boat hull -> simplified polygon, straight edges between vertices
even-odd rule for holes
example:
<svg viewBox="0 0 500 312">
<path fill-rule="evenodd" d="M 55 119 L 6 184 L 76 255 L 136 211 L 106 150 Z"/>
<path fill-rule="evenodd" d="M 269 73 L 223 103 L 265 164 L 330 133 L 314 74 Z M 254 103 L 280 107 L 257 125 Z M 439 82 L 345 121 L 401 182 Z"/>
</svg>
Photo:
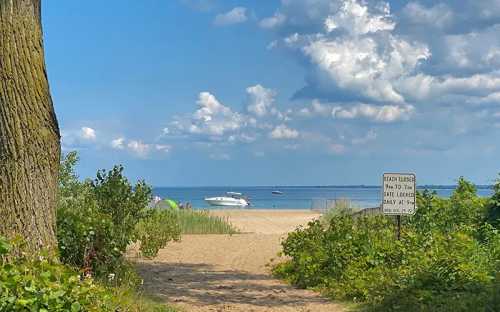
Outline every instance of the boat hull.
<svg viewBox="0 0 500 312">
<path fill-rule="evenodd" d="M 214 197 L 212 198 L 205 198 L 205 200 L 209 205 L 214 206 L 224 206 L 241 207 L 245 207 L 249 205 L 248 202 L 244 199 L 240 199 L 225 197 Z"/>
</svg>

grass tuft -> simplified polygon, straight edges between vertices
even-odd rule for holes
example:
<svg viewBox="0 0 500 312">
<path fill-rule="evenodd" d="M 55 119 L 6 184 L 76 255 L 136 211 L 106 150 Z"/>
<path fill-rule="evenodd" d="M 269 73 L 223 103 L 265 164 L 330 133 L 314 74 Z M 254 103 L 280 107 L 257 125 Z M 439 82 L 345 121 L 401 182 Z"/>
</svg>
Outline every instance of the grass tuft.
<svg viewBox="0 0 500 312">
<path fill-rule="evenodd" d="M 236 234 L 240 232 L 229 222 L 228 218 L 210 215 L 208 211 L 204 210 L 200 211 L 194 210 L 178 210 L 178 220 L 181 230 L 182 234 Z"/>
</svg>

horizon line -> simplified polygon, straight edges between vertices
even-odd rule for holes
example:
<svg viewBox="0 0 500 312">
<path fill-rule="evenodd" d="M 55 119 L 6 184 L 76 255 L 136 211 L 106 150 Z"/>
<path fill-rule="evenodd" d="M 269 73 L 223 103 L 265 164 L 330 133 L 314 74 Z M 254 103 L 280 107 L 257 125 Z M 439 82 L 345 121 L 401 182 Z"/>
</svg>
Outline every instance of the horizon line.
<svg viewBox="0 0 500 312">
<path fill-rule="evenodd" d="M 167 186 L 151 186 L 154 188 L 297 188 L 301 187 L 318 188 L 381 188 L 381 185 L 350 184 L 352 185 L 197 185 Z M 457 184 L 426 184 L 418 185 L 417 183 L 417 188 L 456 188 Z M 494 184 L 478 184 L 474 186 L 479 189 L 493 188 Z"/>
</svg>

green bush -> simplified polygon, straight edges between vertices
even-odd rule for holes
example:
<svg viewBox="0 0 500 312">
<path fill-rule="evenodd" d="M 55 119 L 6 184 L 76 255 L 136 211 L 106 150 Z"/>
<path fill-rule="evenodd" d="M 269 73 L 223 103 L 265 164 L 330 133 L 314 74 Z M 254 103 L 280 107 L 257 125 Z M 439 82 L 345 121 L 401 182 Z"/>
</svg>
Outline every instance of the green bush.
<svg viewBox="0 0 500 312">
<path fill-rule="evenodd" d="M 500 306 L 499 282 L 500 256 L 500 234 L 494 222 L 484 223 L 486 219 L 491 221 L 492 202 L 500 195 L 500 187 L 490 199 L 477 196 L 475 187 L 460 177 L 457 189 L 449 199 L 440 198 L 434 194 L 426 191 L 417 195 L 418 210 L 414 216 L 403 219 L 401 241 L 395 238 L 396 225 L 393 218 L 384 216 L 363 216 L 355 218 L 347 213 L 331 216 L 329 223 L 314 221 L 290 234 L 283 242 L 283 253 L 290 259 L 274 268 L 275 274 L 300 287 L 317 289 L 334 298 L 366 302 L 366 310 L 381 311 L 493 311 Z"/>
<path fill-rule="evenodd" d="M 148 218 L 143 219 L 136 225 L 137 236 L 140 242 L 140 250 L 142 255 L 149 258 L 156 256 L 159 250 L 165 247 L 168 242 L 173 240 L 177 242 L 180 238 L 181 229 L 179 222 L 178 212 L 170 209 L 161 210 L 157 209 L 152 209 L 149 214 Z"/>
<path fill-rule="evenodd" d="M 103 170 L 99 171 L 95 179 L 80 182 L 74 172 L 74 168 L 78 160 L 76 153 L 70 153 L 63 158 L 61 166 L 60 183 L 60 201 L 57 213 L 57 234 L 60 258 L 63 263 L 85 270 L 85 274 L 91 274 L 99 278 L 106 280 L 109 274 L 115 275 L 118 281 L 130 282 L 136 280 L 128 268 L 124 256 L 128 246 L 133 243 L 143 241 L 140 248 L 142 254 L 149 257 L 155 256 L 159 249 L 165 247 L 167 242 L 178 238 L 180 233 L 176 215 L 168 212 L 160 213 L 147 207 L 152 197 L 151 188 L 142 181 L 132 185 L 123 174 L 123 167 L 116 166 L 108 172 Z"/>
<path fill-rule="evenodd" d="M 488 202 L 487 207 L 487 214 L 486 218 L 488 223 L 494 226 L 495 228 L 500 229 L 500 179 L 498 179 L 495 184 L 494 187 L 494 194 L 490 199 Z"/>
<path fill-rule="evenodd" d="M 9 243 L 0 237 L 0 312 L 32 311 L 47 312 L 69 311 L 74 312 L 82 311 L 109 312 L 124 311 L 135 312 L 173 312 L 174 310 L 139 295 L 130 289 L 122 288 L 109 288 L 101 285 L 90 278 L 82 277 L 80 273 L 69 267 L 43 256 L 28 258 L 19 258 L 7 263 L 4 258 L 9 252 Z"/>
</svg>

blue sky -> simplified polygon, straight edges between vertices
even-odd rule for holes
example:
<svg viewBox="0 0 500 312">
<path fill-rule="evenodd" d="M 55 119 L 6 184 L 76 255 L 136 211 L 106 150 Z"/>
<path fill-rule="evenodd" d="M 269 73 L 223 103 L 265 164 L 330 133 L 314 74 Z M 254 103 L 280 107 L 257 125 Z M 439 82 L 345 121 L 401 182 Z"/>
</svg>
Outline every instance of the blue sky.
<svg viewBox="0 0 500 312">
<path fill-rule="evenodd" d="M 450 184 L 462 175 L 478 183 L 491 183 L 500 171 L 500 22 L 500 0 L 472 1 L 273 0 L 262 1 L 212 0 L 89 1 L 44 1 L 43 14 L 46 58 L 51 89 L 61 128 L 63 151 L 77 150 L 82 158 L 78 171 L 82 177 L 92 177 L 98 169 L 122 163 L 131 179 L 143 178 L 155 186 L 378 184 L 383 172 L 416 172 L 419 184 Z"/>
</svg>

